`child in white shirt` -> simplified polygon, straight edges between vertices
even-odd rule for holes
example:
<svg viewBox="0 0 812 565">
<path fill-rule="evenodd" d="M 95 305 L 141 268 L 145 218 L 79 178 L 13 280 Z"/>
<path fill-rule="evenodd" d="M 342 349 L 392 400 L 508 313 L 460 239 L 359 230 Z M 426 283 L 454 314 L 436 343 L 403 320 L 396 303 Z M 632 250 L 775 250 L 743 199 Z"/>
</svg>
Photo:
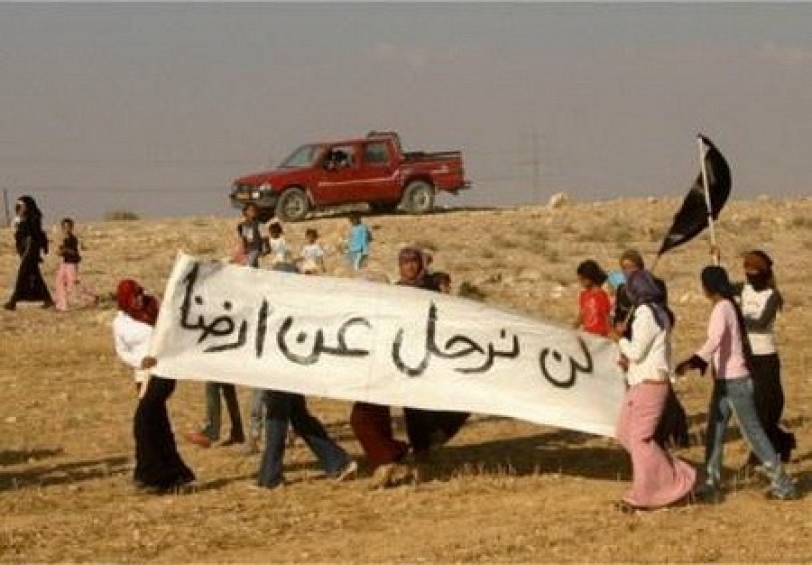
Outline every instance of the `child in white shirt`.
<svg viewBox="0 0 812 565">
<path fill-rule="evenodd" d="M 305 274 L 321 274 L 325 272 L 324 259 L 324 251 L 318 240 L 319 235 L 316 229 L 310 228 L 305 231 L 305 236 L 307 243 L 302 247 L 300 260 L 301 262 L 300 271 Z"/>
<path fill-rule="evenodd" d="M 290 254 L 288 246 L 283 234 L 282 225 L 278 222 L 272 222 L 269 226 L 268 254 L 270 255 L 272 265 L 290 262 Z"/>
</svg>

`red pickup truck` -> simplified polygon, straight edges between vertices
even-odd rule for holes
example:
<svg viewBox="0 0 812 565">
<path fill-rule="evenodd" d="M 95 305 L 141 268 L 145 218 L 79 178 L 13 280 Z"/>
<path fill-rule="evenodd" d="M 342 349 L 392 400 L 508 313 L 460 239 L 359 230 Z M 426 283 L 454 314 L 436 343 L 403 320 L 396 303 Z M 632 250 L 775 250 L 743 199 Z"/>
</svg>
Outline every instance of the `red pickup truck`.
<svg viewBox="0 0 812 565">
<path fill-rule="evenodd" d="M 275 215 L 282 221 L 296 221 L 304 219 L 311 210 L 350 204 L 367 203 L 374 211 L 393 212 L 399 207 L 410 213 L 419 214 L 431 211 L 434 205 L 435 196 L 440 190 L 455 194 L 471 185 L 465 179 L 462 159 L 460 151 L 431 152 L 403 152 L 398 134 L 391 132 L 371 132 L 367 137 L 333 142 L 312 143 L 299 147 L 275 169 L 238 178 L 232 185 L 230 198 L 233 205 L 240 208 L 251 201 L 260 207 L 260 219 L 266 221 Z"/>
</svg>

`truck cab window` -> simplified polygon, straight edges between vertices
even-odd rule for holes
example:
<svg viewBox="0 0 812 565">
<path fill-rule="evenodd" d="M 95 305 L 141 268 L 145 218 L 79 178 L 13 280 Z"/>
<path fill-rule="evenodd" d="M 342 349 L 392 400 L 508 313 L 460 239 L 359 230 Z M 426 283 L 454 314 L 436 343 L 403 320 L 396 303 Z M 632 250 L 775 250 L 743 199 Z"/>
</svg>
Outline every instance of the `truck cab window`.
<svg viewBox="0 0 812 565">
<path fill-rule="evenodd" d="M 366 145 L 364 151 L 364 159 L 367 163 L 378 164 L 382 164 L 388 162 L 389 158 L 386 144 L 381 142 L 374 142 Z"/>
</svg>

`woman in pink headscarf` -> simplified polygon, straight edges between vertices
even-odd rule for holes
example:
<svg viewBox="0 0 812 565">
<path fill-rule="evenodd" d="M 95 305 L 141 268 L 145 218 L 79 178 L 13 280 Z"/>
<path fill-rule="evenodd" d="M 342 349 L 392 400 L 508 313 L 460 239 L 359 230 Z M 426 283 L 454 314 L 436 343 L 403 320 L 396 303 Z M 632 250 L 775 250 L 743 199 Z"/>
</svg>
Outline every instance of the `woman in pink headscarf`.
<svg viewBox="0 0 812 565">
<path fill-rule="evenodd" d="M 159 494 L 183 492 L 196 476 L 183 461 L 178 453 L 167 410 L 166 403 L 175 388 L 176 381 L 148 373 L 157 361 L 148 355 L 149 342 L 158 314 L 159 307 L 158 300 L 149 294 L 134 280 L 124 279 L 118 285 L 116 295 L 119 311 L 113 325 L 116 352 L 122 360 L 136 370 L 136 382 L 140 397 L 134 417 L 134 432 L 136 448 L 136 464 L 134 472 L 134 480 L 137 486 L 148 492 Z"/>
</svg>

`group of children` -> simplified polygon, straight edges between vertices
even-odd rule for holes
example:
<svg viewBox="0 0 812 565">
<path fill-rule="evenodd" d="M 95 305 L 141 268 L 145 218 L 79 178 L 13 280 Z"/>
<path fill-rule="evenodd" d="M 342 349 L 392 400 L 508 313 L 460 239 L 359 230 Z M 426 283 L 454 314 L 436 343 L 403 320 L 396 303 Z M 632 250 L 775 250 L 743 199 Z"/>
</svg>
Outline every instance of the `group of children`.
<svg viewBox="0 0 812 565">
<path fill-rule="evenodd" d="M 316 229 L 308 228 L 305 233 L 305 243 L 295 257 L 285 238 L 282 224 L 277 220 L 273 220 L 268 224 L 268 236 L 262 236 L 262 224 L 259 219 L 259 209 L 254 203 L 247 203 L 243 208 L 243 220 L 237 225 L 237 244 L 232 258 L 233 262 L 258 268 L 260 257 L 269 257 L 271 265 L 294 263 L 303 274 L 321 274 L 325 272 L 325 251 L 319 242 L 319 235 Z M 351 213 L 349 217 L 350 226 L 346 243 L 346 261 L 356 272 L 364 267 L 368 259 L 372 241 L 372 232 L 357 213 Z"/>
</svg>

